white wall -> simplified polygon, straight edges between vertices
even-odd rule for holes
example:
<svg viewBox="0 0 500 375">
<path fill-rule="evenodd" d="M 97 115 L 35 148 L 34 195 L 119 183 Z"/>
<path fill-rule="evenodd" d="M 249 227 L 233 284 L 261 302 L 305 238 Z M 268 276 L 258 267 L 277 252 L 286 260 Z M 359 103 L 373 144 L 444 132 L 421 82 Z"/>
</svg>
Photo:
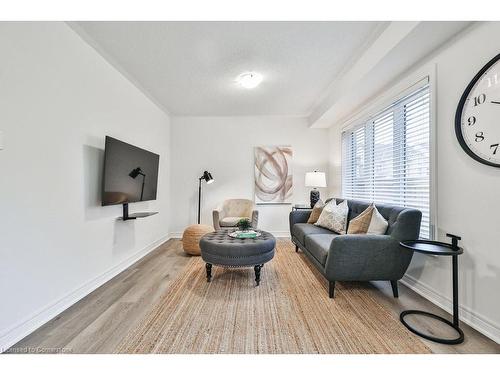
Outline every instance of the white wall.
<svg viewBox="0 0 500 375">
<path fill-rule="evenodd" d="M 341 165 L 342 152 L 341 131 L 338 130 L 338 127 L 332 127 L 328 129 L 329 149 L 329 174 L 328 189 L 330 197 L 341 197 L 342 189 L 342 163 Z"/>
<path fill-rule="evenodd" d="M 204 170 L 211 171 L 216 181 L 212 184 L 203 186 L 204 197 L 203 201 L 202 222 L 212 225 L 211 211 L 227 198 L 243 198 L 254 199 L 254 161 L 253 150 L 255 146 L 266 145 L 291 145 L 293 149 L 293 170 L 294 186 L 293 203 L 304 203 L 309 201 L 309 189 L 304 186 L 305 172 L 317 169 L 327 172 L 328 148 L 327 129 L 308 129 L 305 118 L 283 117 L 172 117 L 172 178 L 171 183 L 173 214 L 171 218 L 173 235 L 180 236 L 186 226 L 195 223 L 197 219 L 198 179 Z M 288 217 L 292 205 L 259 205 L 259 227 L 284 237 L 289 234 Z M 321 189 L 322 197 L 326 197 L 325 189 Z"/>
<path fill-rule="evenodd" d="M 498 45 L 490 36 L 500 34 L 500 22 L 490 23 L 481 23 L 442 48 L 417 66 L 402 79 L 417 78 L 421 72 L 436 73 L 433 93 L 436 106 L 436 142 L 437 161 L 436 165 L 437 203 L 437 224 L 439 240 L 450 242 L 444 235 L 448 232 L 462 236 L 465 253 L 459 258 L 460 274 L 460 293 L 461 317 L 476 328 L 500 343 L 500 301 L 498 290 L 500 283 L 500 229 L 499 224 L 500 200 L 498 196 L 500 189 L 500 170 L 480 164 L 466 155 L 459 145 L 454 132 L 454 117 L 458 102 L 466 86 L 483 65 L 500 52 Z M 451 260 L 443 257 L 432 257 L 416 254 L 404 279 L 406 283 L 437 304 L 450 310 L 451 304 Z M 330 167 L 338 171 L 340 152 L 340 126 L 335 126 L 330 129 L 330 158 L 334 164 Z"/>
<path fill-rule="evenodd" d="M 0 131 L 4 132 L 5 149 L 0 151 L 0 350 L 9 346 L 92 290 L 166 239 L 169 223 L 169 118 L 89 46 L 65 24 L 53 23 L 0 23 Z M 160 154 L 158 201 L 131 204 L 131 211 L 154 210 L 161 213 L 146 219 L 126 222 L 116 221 L 121 214 L 121 206 L 100 207 L 100 189 L 105 135 L 110 135 Z"/>
</svg>

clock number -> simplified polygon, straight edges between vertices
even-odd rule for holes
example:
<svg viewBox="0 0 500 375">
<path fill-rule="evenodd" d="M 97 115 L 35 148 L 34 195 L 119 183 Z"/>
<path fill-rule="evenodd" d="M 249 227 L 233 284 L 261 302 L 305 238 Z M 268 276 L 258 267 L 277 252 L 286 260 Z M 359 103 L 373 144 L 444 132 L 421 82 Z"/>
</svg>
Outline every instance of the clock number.
<svg viewBox="0 0 500 375">
<path fill-rule="evenodd" d="M 476 122 L 476 117 L 474 116 L 470 116 L 472 117 L 469 117 L 467 121 L 468 121 L 468 125 L 471 126 L 475 124 Z"/>
<path fill-rule="evenodd" d="M 490 149 L 493 149 L 493 155 L 496 155 L 500 144 L 498 143 L 496 144 L 494 144 L 490 145 Z"/>
<path fill-rule="evenodd" d="M 480 131 L 475 134 L 475 140 L 476 142 L 480 142 L 484 140 L 484 132 Z"/>
<path fill-rule="evenodd" d="M 483 94 L 478 95 L 480 96 L 474 97 L 474 106 L 477 106 L 484 103 L 486 100 L 486 96 L 487 95 Z"/>
</svg>

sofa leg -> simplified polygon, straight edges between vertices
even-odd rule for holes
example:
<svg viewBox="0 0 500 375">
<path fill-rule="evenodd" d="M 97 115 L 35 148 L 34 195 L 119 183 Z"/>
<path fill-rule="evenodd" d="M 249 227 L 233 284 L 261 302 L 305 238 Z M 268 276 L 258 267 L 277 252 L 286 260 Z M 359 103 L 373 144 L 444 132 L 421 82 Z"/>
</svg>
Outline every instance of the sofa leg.
<svg viewBox="0 0 500 375">
<path fill-rule="evenodd" d="M 299 249 L 297 245 L 295 245 L 295 250 L 297 253 Z"/>
<path fill-rule="evenodd" d="M 398 288 L 397 280 L 390 280 L 394 298 L 398 298 L 399 297 Z"/>
<path fill-rule="evenodd" d="M 335 282 L 336 281 L 329 281 L 329 298 L 334 298 Z"/>
</svg>

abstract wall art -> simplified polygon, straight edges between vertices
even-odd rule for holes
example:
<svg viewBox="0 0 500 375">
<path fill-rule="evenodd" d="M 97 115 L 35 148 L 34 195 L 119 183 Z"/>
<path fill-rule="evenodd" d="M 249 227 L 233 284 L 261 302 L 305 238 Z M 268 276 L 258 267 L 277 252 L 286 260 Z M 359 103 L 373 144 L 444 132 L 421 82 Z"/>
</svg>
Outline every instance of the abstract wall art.
<svg viewBox="0 0 500 375">
<path fill-rule="evenodd" d="M 291 146 L 259 146 L 254 149 L 255 162 L 254 167 L 255 191 L 255 202 L 258 204 L 276 204 L 291 203 L 293 190 L 292 157 L 293 155 Z"/>
</svg>

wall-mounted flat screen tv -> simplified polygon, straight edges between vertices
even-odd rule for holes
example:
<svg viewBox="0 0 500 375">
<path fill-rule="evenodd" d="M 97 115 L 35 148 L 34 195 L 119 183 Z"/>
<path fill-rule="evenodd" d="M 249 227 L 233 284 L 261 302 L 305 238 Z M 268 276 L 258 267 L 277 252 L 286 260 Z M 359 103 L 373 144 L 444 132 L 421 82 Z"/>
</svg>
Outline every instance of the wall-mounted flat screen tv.
<svg viewBox="0 0 500 375">
<path fill-rule="evenodd" d="M 140 148 L 106 135 L 105 147 L 102 199 L 102 206 L 144 201 L 155 200 L 157 196 L 157 189 L 159 162 L 159 155 Z"/>
</svg>

